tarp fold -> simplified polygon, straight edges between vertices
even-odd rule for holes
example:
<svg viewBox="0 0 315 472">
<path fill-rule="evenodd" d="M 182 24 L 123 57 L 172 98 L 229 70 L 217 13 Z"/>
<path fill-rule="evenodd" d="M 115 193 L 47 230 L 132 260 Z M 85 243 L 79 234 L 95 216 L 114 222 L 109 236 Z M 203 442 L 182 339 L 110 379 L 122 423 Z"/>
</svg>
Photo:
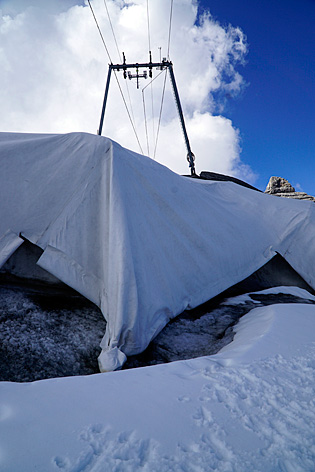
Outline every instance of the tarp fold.
<svg viewBox="0 0 315 472">
<path fill-rule="evenodd" d="M 107 322 L 99 363 L 102 371 L 120 368 L 127 356 L 142 352 L 167 322 L 187 308 L 196 307 L 252 274 L 279 252 L 315 290 L 314 268 L 315 258 L 315 203 L 276 198 L 229 182 L 204 181 L 182 177 L 150 159 L 127 150 L 107 138 L 81 133 L 72 133 L 64 135 L 35 135 L 8 133 L 0 133 L 1 216 L 0 221 L 0 261 L 2 265 L 21 243 L 20 234 L 44 250 L 38 264 L 99 306 Z"/>
</svg>

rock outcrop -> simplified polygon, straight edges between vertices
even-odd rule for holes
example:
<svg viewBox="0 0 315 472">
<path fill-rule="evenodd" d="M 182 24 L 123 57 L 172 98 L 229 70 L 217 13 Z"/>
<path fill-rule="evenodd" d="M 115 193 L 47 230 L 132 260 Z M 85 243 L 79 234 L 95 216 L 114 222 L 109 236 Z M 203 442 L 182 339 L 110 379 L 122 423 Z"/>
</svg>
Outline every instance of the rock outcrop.
<svg viewBox="0 0 315 472">
<path fill-rule="evenodd" d="M 266 193 L 281 197 L 299 199 L 303 200 L 307 200 L 315 202 L 315 197 L 309 195 L 304 192 L 296 192 L 294 187 L 285 179 L 280 177 L 272 176 L 270 179 L 265 191 Z"/>
</svg>

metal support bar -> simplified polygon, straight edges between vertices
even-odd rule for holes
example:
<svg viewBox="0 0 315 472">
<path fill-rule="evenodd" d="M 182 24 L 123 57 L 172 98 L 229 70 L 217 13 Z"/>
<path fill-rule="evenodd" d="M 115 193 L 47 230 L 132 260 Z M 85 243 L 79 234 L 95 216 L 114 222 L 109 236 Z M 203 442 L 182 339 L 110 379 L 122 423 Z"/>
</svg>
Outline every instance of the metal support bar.
<svg viewBox="0 0 315 472">
<path fill-rule="evenodd" d="M 139 74 L 139 68 L 149 68 L 150 77 L 152 72 L 152 67 L 161 70 L 168 68 L 170 73 L 170 78 L 174 93 L 176 103 L 184 136 L 187 152 L 187 158 L 191 171 L 191 175 L 195 175 L 195 168 L 194 161 L 195 157 L 191 150 L 187 132 L 186 129 L 184 118 L 174 74 L 172 62 L 163 59 L 160 63 L 153 63 L 150 59 L 150 63 L 135 63 L 127 64 L 125 60 L 125 56 L 123 52 L 124 64 L 110 64 L 108 72 L 103 104 L 99 128 L 97 134 L 101 136 L 102 132 L 104 118 L 108 95 L 111 75 L 112 70 L 117 70 L 115 71 L 124 70 L 124 78 L 127 78 L 127 69 L 136 68 L 136 75 L 132 75 L 129 71 L 128 78 L 137 78 L 137 85 L 139 78 L 143 77 L 146 78 L 148 74 Z"/>
<path fill-rule="evenodd" d="M 132 74 L 129 70 L 128 75 L 129 80 L 136 78 L 137 80 L 137 89 L 139 89 L 139 79 L 142 78 L 147 79 L 147 71 L 144 71 L 143 74 L 139 74 L 139 71 L 137 67 L 136 72 L 136 74 Z"/>
<path fill-rule="evenodd" d="M 161 69 L 168 67 L 173 64 L 171 62 L 164 59 L 162 60 L 164 61 L 157 63 L 150 62 L 146 63 L 132 63 L 128 64 L 124 62 L 123 64 L 111 64 L 112 69 L 119 71 L 120 70 L 125 70 L 131 68 L 157 68 Z"/>
<path fill-rule="evenodd" d="M 103 103 L 101 115 L 99 128 L 97 134 L 100 135 L 102 134 L 102 130 L 105 112 L 107 101 L 108 94 L 109 90 L 110 81 L 112 69 L 112 64 L 110 64 L 109 67 L 106 84 L 105 90 Z"/>
<path fill-rule="evenodd" d="M 177 87 L 173 70 L 173 68 L 171 62 L 168 66 L 168 68 L 170 73 L 170 77 L 172 85 L 174 92 L 176 102 L 180 119 L 183 132 L 187 150 L 187 159 L 189 163 L 189 166 L 191 170 L 191 175 L 195 175 L 194 155 L 191 150 L 188 135 L 186 130 L 184 118 Z"/>
</svg>

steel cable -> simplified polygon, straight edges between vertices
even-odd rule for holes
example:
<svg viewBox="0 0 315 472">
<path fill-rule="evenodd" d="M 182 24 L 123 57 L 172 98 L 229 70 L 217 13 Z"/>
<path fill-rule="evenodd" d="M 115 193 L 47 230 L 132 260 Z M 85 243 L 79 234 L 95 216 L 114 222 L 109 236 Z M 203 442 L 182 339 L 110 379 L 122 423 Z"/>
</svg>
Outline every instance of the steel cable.
<svg viewBox="0 0 315 472">
<path fill-rule="evenodd" d="M 170 46 L 171 32 L 172 21 L 173 9 L 173 0 L 171 0 L 170 14 L 169 23 L 169 28 L 168 41 L 167 56 L 168 61 L 169 59 Z"/>
<path fill-rule="evenodd" d="M 134 132 L 137 141 L 141 152 L 143 155 L 143 151 L 139 140 L 138 135 L 127 105 L 121 86 L 115 70 L 114 69 L 114 74 L 124 103 L 128 116 Z M 91 4 L 89 0 L 88 1 L 88 3 L 91 11 L 98 30 L 109 59 L 111 64 L 113 64 L 109 51 L 106 45 L 106 43 L 100 28 L 95 14 Z"/>
<path fill-rule="evenodd" d="M 167 72 L 167 68 L 165 71 L 164 83 L 163 86 L 161 102 L 159 117 L 157 132 L 155 145 L 153 159 L 155 160 L 156 153 L 158 140 L 160 127 L 162 112 L 164 100 L 165 91 Z"/>
</svg>

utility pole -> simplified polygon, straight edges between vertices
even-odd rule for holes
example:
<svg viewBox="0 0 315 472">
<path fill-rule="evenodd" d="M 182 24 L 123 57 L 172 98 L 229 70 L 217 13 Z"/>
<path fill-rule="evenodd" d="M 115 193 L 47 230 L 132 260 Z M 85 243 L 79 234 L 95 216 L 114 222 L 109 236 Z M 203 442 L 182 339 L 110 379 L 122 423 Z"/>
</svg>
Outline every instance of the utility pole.
<svg viewBox="0 0 315 472">
<path fill-rule="evenodd" d="M 152 70 L 153 68 L 161 70 L 168 69 L 177 107 L 178 112 L 186 146 L 187 152 L 187 158 L 191 171 L 191 175 L 195 175 L 195 167 L 194 163 L 195 157 L 191 150 L 190 144 L 186 128 L 178 91 L 174 74 L 172 62 L 165 59 L 159 62 L 152 62 L 151 51 L 150 54 L 150 61 L 147 63 L 126 63 L 126 59 L 123 52 L 123 64 L 109 64 L 109 66 L 106 84 L 102 109 L 99 128 L 98 131 L 98 135 L 102 135 L 102 131 L 105 113 L 109 90 L 111 75 L 112 71 L 123 71 L 124 78 L 135 79 L 137 80 L 137 88 L 139 88 L 139 79 L 148 77 L 152 78 Z M 135 69 L 137 73 L 132 74 L 129 69 Z M 138 72 L 143 69 L 147 69 L 142 73 Z"/>
</svg>

